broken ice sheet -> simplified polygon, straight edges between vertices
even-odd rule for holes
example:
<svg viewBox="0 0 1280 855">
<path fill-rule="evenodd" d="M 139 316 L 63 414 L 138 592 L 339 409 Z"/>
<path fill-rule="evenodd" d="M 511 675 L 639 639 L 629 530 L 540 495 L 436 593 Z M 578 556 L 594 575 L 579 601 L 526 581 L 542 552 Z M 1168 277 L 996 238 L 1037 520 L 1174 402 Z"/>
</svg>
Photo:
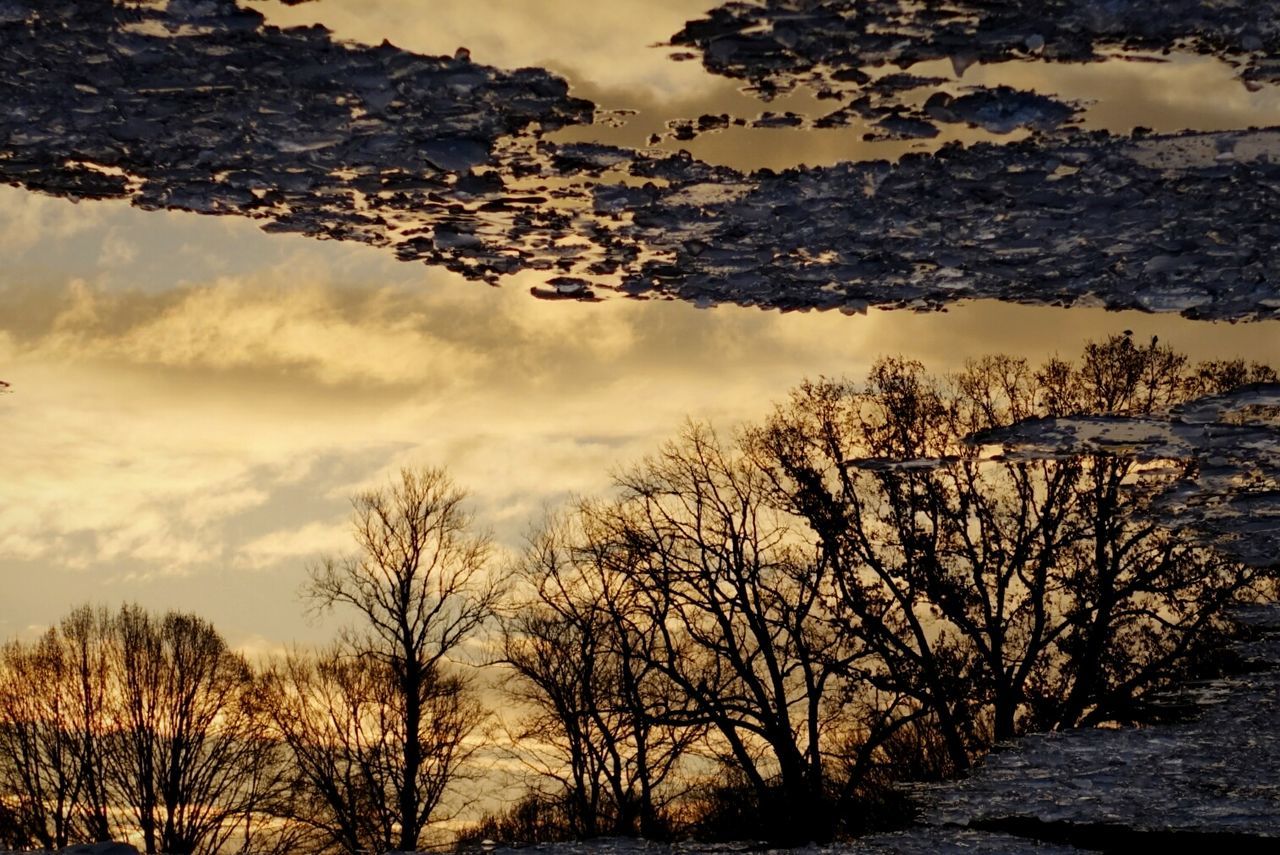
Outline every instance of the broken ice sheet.
<svg viewBox="0 0 1280 855">
<path fill-rule="evenodd" d="M 1245 56 L 1244 78 L 1251 80 L 1276 80 L 1274 59 L 1280 52 L 1280 8 L 1274 0 L 1067 0 L 1008 3 L 961 0 L 945 4 L 913 2 L 909 0 L 809 0 L 801 5 L 788 0 L 761 0 L 751 3 L 724 3 L 691 22 L 671 38 L 672 45 L 700 50 L 704 64 L 713 72 L 750 81 L 766 95 L 802 84 L 831 91 L 860 90 L 878 67 L 906 68 L 928 60 L 950 60 L 958 76 L 974 63 L 1019 59 L 1055 61 L 1093 61 L 1109 50 L 1167 49 L 1176 46 L 1225 57 Z"/>
<path fill-rule="evenodd" d="M 141 206 L 255 217 L 271 230 L 384 246 L 403 260 L 423 261 L 492 282 L 524 269 L 577 278 L 624 293 L 787 309 L 864 310 L 868 305 L 937 308 L 968 298 L 1167 311 L 1203 318 L 1258 319 L 1280 317 L 1273 188 L 1280 183 L 1280 134 L 1269 131 L 1147 137 L 1134 141 L 1081 132 L 1005 145 L 945 146 L 934 155 L 749 174 L 684 156 L 589 143 L 540 141 L 542 130 L 592 119 L 591 105 L 569 96 L 565 81 L 537 68 L 506 72 L 456 57 L 423 57 L 392 47 L 341 44 L 321 26 L 278 30 L 229 0 L 193 0 L 172 6 L 6 1 L 14 19 L 0 28 L 0 94 L 4 100 L 0 177 L 24 187 L 74 198 L 119 196 Z M 1054 114 L 1054 104 L 1000 89 L 948 96 L 932 105 L 941 118 L 992 123 Z M 930 133 L 935 122 L 896 112 L 880 119 L 885 134 Z M 884 88 L 921 82 L 912 74 L 868 79 Z"/>
<path fill-rule="evenodd" d="M 1280 79 L 1280 34 L 1276 3 L 1247 0 L 1058 0 L 1054 2 L 998 3 L 970 0 L 944 4 L 891 0 L 813 0 L 799 4 L 785 0 L 762 0 L 752 3 L 724 3 L 688 23 L 670 39 L 674 47 L 695 49 L 709 72 L 745 81 L 765 101 L 803 89 L 836 108 L 814 117 L 816 128 L 837 127 L 866 118 L 872 124 L 867 140 L 928 139 L 923 126 L 902 126 L 904 120 L 958 121 L 1001 135 L 1017 129 L 1052 130 L 1084 116 L 1087 104 L 1051 97 L 1057 72 L 1048 67 L 1098 63 L 1163 62 L 1170 50 L 1216 58 L 1220 65 L 1234 67 L 1235 89 L 1255 92 Z M 921 102 L 967 97 L 956 86 L 976 64 L 981 72 L 997 65 L 1006 70 L 993 76 L 999 84 L 980 86 L 959 109 L 970 115 L 958 117 L 946 110 L 920 111 Z M 1125 132 L 1138 125 L 1151 125 L 1154 117 L 1145 114 L 1116 129 Z M 1096 96 L 1108 101 L 1117 88 L 1103 86 Z M 1184 124 L 1167 130 L 1202 129 L 1198 124 Z M 1048 85 L 1047 95 L 1030 90 Z M 1260 124 L 1251 120 L 1232 127 Z"/>
<path fill-rule="evenodd" d="M 269 220 L 274 230 L 380 244 L 399 243 L 402 228 L 431 232 L 443 217 L 453 224 L 420 255 L 482 278 L 508 271 L 521 257 L 522 205 L 509 200 L 502 179 L 475 181 L 475 169 L 496 166 L 500 153 L 521 148 L 500 142 L 591 119 L 592 104 L 569 96 L 566 81 L 538 68 L 508 72 L 470 61 L 463 50 L 453 57 L 419 56 L 389 45 L 370 47 L 337 43 L 322 26 L 284 29 L 264 25 L 261 13 L 230 0 L 190 0 L 137 4 L 67 0 L 0 0 L 0 103 L 0 179 L 71 198 L 121 196 L 149 208 L 170 207 L 209 213 L 236 213 Z M 482 228 L 476 219 L 506 205 L 512 209 L 495 230 Z M 475 234 L 475 244 L 447 236 Z"/>
<path fill-rule="evenodd" d="M 964 298 L 992 298 L 1031 303 L 1086 304 L 1176 312 L 1199 318 L 1263 319 L 1280 317 L 1280 262 L 1270 249 L 1280 238 L 1274 216 L 1274 187 L 1280 186 L 1280 130 L 1120 138 L 1079 132 L 1054 142 L 1021 141 L 1005 145 L 947 146 L 934 155 L 908 155 L 896 164 L 881 161 L 751 174 L 754 189 L 738 198 L 694 208 L 668 202 L 685 186 L 709 180 L 689 158 L 639 158 L 633 171 L 662 175 L 669 184 L 650 195 L 616 231 L 664 257 L 643 266 L 631 279 L 685 299 L 787 308 L 834 308 L 863 304 L 934 309 Z M 1232 157 L 1190 162 L 1180 153 L 1192 144 L 1232 152 Z M 720 172 L 713 180 L 741 183 L 745 176 Z"/>
<path fill-rule="evenodd" d="M 1086 453 L 1104 453 L 1144 460 L 1177 459 L 1196 463 L 1191 474 L 1174 482 L 1156 501 L 1152 509 L 1160 523 L 1247 564 L 1263 568 L 1280 566 L 1280 384 L 1253 384 L 1225 394 L 1203 398 L 1177 407 L 1164 417 L 1083 416 L 1034 420 L 980 434 L 972 439 L 976 444 L 1002 445 L 1006 459 L 1038 459 Z"/>
<path fill-rule="evenodd" d="M 1239 612 L 1237 620 L 1250 628 L 1253 638 L 1238 646 L 1238 652 L 1254 667 L 1243 673 L 1184 687 L 1179 698 L 1200 710 L 1190 721 L 1142 728 L 1086 729 L 1025 737 L 989 755 L 980 768 L 964 781 L 922 788 L 925 824 L 1014 830 L 1051 839 L 1091 838 L 1090 850 L 1106 846 L 1108 851 L 1137 851 L 1156 845 L 1217 843 L 1227 851 L 1270 851 L 1280 840 L 1280 677 L 1280 607 L 1258 605 Z"/>
</svg>

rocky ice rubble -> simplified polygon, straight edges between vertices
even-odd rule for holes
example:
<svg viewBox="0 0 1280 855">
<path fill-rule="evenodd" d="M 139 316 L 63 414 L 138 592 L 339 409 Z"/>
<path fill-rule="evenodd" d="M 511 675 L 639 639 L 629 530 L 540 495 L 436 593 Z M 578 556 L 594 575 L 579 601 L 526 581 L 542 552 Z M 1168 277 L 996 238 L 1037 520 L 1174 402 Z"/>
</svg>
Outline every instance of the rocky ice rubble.
<svg viewBox="0 0 1280 855">
<path fill-rule="evenodd" d="M 947 146 L 931 156 L 747 174 L 665 152 L 541 141 L 541 131 L 593 119 L 592 104 L 570 97 L 565 81 L 537 68 L 506 72 L 471 61 L 464 48 L 453 57 L 422 57 L 394 47 L 340 44 L 322 27 L 282 29 L 264 25 L 260 13 L 229 0 L 174 0 L 166 5 L 86 0 L 0 0 L 0 180 L 69 198 L 120 197 L 140 206 L 255 217 L 269 230 L 359 241 L 489 282 L 522 270 L 543 270 L 555 282 L 534 292 L 553 299 L 595 299 L 601 288 L 695 302 L 862 311 L 869 305 L 931 309 L 969 298 L 1181 312 L 1191 317 L 1234 319 L 1280 318 L 1280 216 L 1280 129 L 1128 138 L 1074 132 L 1002 145 Z M 997 128 L 1062 118 L 1060 104 L 1015 91 L 983 90 L 930 97 L 920 120 L 902 114 L 879 122 L 885 135 L 927 133 L 932 121 L 962 120 Z M 813 15 L 800 13 L 787 27 L 815 27 Z"/>
<path fill-rule="evenodd" d="M 959 74 L 972 63 L 1027 59 L 1079 62 L 1097 60 L 1105 51 L 1186 49 L 1243 61 L 1242 77 L 1248 82 L 1280 80 L 1280 4 L 1272 0 L 1027 0 L 1006 3 L 987 0 L 925 0 L 736 0 L 719 5 L 672 37 L 672 45 L 694 50 L 712 72 L 750 81 L 765 95 L 805 84 L 830 97 L 861 97 L 874 78 L 868 70 L 886 67 L 906 68 L 927 60 L 950 60 Z"/>
<path fill-rule="evenodd" d="M 1155 503 L 1156 519 L 1186 536 L 1223 551 L 1244 563 L 1263 568 L 1280 565 L 1280 384 L 1253 384 L 1222 395 L 1205 398 L 1177 407 L 1166 417 L 1135 418 L 1095 416 L 1034 420 L 974 437 L 975 443 L 1003 445 L 1007 459 L 1032 459 L 1084 453 L 1110 453 L 1145 460 L 1182 460 L 1195 462 L 1191 474 L 1175 482 Z"/>
<path fill-rule="evenodd" d="M 1190 317 L 1244 319 L 1280 317 L 1280 258 L 1271 249 L 1280 242 L 1280 129 L 1128 139 L 1081 133 L 1051 144 L 1026 141 L 1005 145 L 948 146 L 933 155 L 907 155 L 897 164 L 878 161 L 743 176 L 677 156 L 633 164 L 633 175 L 662 177 L 666 188 L 597 187 L 596 210 L 631 214 L 623 235 L 661 257 L 644 265 L 625 287 L 637 290 L 653 286 L 686 299 L 788 308 L 839 308 L 855 312 L 869 304 L 936 309 L 963 297 L 1179 312 Z"/>
<path fill-rule="evenodd" d="M 1186 687 L 1176 701 L 1195 710 L 1189 720 L 1141 728 L 1089 729 L 1025 737 L 989 755 L 983 766 L 965 781 L 929 788 L 923 820 L 927 825 L 968 827 L 1072 844 L 1084 849 L 1135 852 L 1166 848 L 1221 846 L 1225 852 L 1274 852 L 1280 844 L 1280 606 L 1258 606 L 1240 611 L 1237 618 L 1250 632 L 1237 649 L 1242 672 Z"/>
<path fill-rule="evenodd" d="M 507 191 L 501 178 L 476 168 L 493 162 L 496 143 L 591 119 L 591 104 L 568 96 L 566 82 L 539 68 L 506 72 L 470 61 L 464 48 L 454 57 L 421 57 L 385 43 L 377 48 L 339 43 L 322 27 L 281 29 L 264 25 L 262 14 L 228 0 L 173 0 L 166 4 L 127 4 L 101 0 L 0 0 L 0 178 L 25 187 L 75 198 L 125 196 L 141 207 L 239 214 L 268 219 L 277 230 L 387 245 L 479 275 L 511 267 L 511 259 L 487 256 L 475 232 L 491 219 L 509 256 L 517 221 L 540 229 L 539 241 L 555 233 L 557 215 Z"/>
<path fill-rule="evenodd" d="M 1045 132 L 1067 123 L 1080 107 L 1045 95 L 1006 87 L 970 87 L 967 92 L 953 93 L 948 78 L 922 76 L 907 70 L 922 62 L 947 61 L 958 78 L 973 64 L 1014 61 L 1086 62 L 1129 51 L 1194 50 L 1240 65 L 1242 83 L 1252 89 L 1280 81 L 1280 5 L 1272 0 L 1030 0 L 1014 3 L 967 0 L 946 3 L 899 0 L 733 0 L 710 10 L 705 17 L 688 22 L 671 40 L 678 59 L 699 59 L 710 72 L 747 81 L 764 100 L 802 86 L 837 108 L 814 119 L 787 114 L 794 123 L 815 127 L 843 126 L 861 120 L 871 124 L 866 139 L 927 139 L 939 135 L 938 123 L 965 123 L 1000 135 L 1022 127 Z M 679 122 L 675 136 L 684 140 L 708 129 L 695 122 Z"/>
<path fill-rule="evenodd" d="M 767 110 L 753 120 L 726 115 L 704 115 L 695 120 L 679 119 L 668 122 L 669 133 L 651 138 L 650 142 L 655 144 L 664 138 L 687 141 L 706 133 L 720 132 L 730 125 L 761 127 L 786 127 L 810 130 L 842 127 L 860 123 L 869 129 L 862 136 L 867 141 L 931 139 L 940 134 L 939 124 L 962 124 L 1001 135 L 1020 129 L 1049 132 L 1071 123 L 1078 110 L 1077 106 L 1046 95 L 1018 90 L 1008 86 L 965 86 L 955 96 L 939 88 L 921 106 L 899 100 L 899 94 L 948 82 L 939 78 L 922 78 L 905 74 L 890 74 L 879 79 L 882 84 L 828 112 L 814 118 L 788 111 L 780 114 Z"/>
</svg>

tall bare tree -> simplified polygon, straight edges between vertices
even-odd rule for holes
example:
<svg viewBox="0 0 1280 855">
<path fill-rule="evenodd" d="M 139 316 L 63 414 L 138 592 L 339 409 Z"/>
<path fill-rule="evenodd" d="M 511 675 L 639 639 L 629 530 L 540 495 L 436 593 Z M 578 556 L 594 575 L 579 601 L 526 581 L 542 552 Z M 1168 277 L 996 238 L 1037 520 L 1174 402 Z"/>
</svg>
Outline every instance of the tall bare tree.
<svg viewBox="0 0 1280 855">
<path fill-rule="evenodd" d="M 356 616 L 356 623 L 344 632 L 339 647 L 315 663 L 293 662 L 282 672 L 282 683 L 300 706 L 309 704 L 306 688 L 323 690 L 321 706 L 339 707 L 341 719 L 312 736 L 294 731 L 278 720 L 281 733 L 301 759 L 316 751 L 329 752 L 314 758 L 312 782 L 335 830 L 348 826 L 337 838 L 346 847 L 416 850 L 468 752 L 466 739 L 480 722 L 479 710 L 453 659 L 490 619 L 504 590 L 501 578 L 490 569 L 490 538 L 476 533 L 461 490 L 439 469 L 404 470 L 389 487 L 362 492 L 353 499 L 353 528 L 359 552 L 352 557 L 327 559 L 312 569 L 306 592 L 319 609 L 342 607 Z"/>
<path fill-rule="evenodd" d="M 798 533 L 790 516 L 768 505 L 765 480 L 743 455 L 704 426 L 692 425 L 674 442 L 618 478 L 623 498 L 599 519 L 596 536 L 609 544 L 620 576 L 628 580 L 636 606 L 656 632 L 650 663 L 679 690 L 678 702 L 661 713 L 666 722 L 712 727 L 711 743 L 744 776 L 760 808 L 776 820 L 772 832 L 788 840 L 823 834 L 830 821 L 825 748 L 837 707 L 857 701 L 839 690 L 864 652 L 834 617 L 829 564 Z"/>
</svg>

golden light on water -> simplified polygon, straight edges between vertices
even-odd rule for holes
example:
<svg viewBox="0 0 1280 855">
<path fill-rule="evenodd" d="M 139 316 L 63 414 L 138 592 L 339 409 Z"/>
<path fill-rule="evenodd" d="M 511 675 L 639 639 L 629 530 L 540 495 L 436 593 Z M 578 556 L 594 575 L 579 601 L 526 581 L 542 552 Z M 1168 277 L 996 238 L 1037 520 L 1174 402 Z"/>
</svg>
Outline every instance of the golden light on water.
<svg viewBox="0 0 1280 855">
<path fill-rule="evenodd" d="M 310 557 L 345 548 L 349 492 L 407 463 L 445 464 L 473 493 L 480 519 L 512 548 L 544 506 L 607 486 L 609 469 L 645 454 L 690 416 L 728 426 L 760 416 L 804 376 L 859 374 L 879 355 L 903 353 L 943 370 L 993 350 L 1040 358 L 1077 353 L 1083 341 L 1130 329 L 1208 359 L 1235 356 L 1280 362 L 1274 324 L 1220 325 L 1167 317 L 977 303 L 942 313 L 792 314 L 613 298 L 600 304 L 544 303 L 526 295 L 540 278 L 523 274 L 496 290 L 366 248 L 263 233 L 247 220 L 138 212 L 121 203 L 72 203 L 6 188 L 0 195 L 0 374 L 16 391 L 0 401 L 6 463 L 0 495 L 1 636 L 46 625 L 78 601 L 137 599 L 151 606 L 199 608 L 237 644 L 264 647 L 328 635 L 304 622 L 294 592 Z M 625 4 L 456 0 L 432 4 L 431 15 L 409 0 L 328 0 L 294 6 L 262 4 L 274 24 L 326 23 L 341 38 L 438 54 L 466 45 L 479 63 L 547 66 L 569 77 L 573 92 L 607 107 L 639 109 L 622 127 L 569 128 L 556 137 L 641 145 L 668 120 L 721 111 L 749 117 L 765 109 L 819 112 L 811 93 L 797 92 L 767 105 L 658 44 L 710 5 L 702 0 Z M 1215 58 L 1179 57 L 1168 63 L 1124 62 L 1069 66 L 1017 63 L 971 67 L 952 87 L 1006 83 L 1052 91 L 1087 104 L 1086 125 L 1123 130 L 1135 124 L 1216 128 L 1280 121 L 1280 100 L 1272 89 L 1250 94 Z M 859 128 L 820 131 L 738 128 L 664 146 L 745 169 L 896 155 L 920 143 L 865 144 Z M 952 128 L 955 138 L 992 138 L 989 134 Z M 954 76 L 947 63 L 913 70 Z"/>
<path fill-rule="evenodd" d="M 159 607 L 198 608 L 238 644 L 263 647 L 327 634 L 305 622 L 294 593 L 310 558 L 346 548 L 347 495 L 407 463 L 445 464 L 473 492 L 480 519 L 512 548 L 544 506 L 607 487 L 609 470 L 649 452 L 690 416 L 727 426 L 762 415 L 804 376 L 859 374 L 879 355 L 902 352 L 943 370 L 995 349 L 1040 358 L 1077 352 L 1082 342 L 1129 328 L 1206 358 L 1233 355 L 1280 362 L 1280 344 L 1267 324 L 1208 324 L 1169 317 L 977 303 L 936 314 L 873 311 L 866 316 L 775 312 L 615 298 L 598 304 L 546 303 L 527 296 L 528 278 L 496 290 L 357 246 L 266 235 L 247 221 L 146 213 L 113 203 L 76 205 L 8 189 L 0 193 L 0 222 L 10 260 L 0 287 L 0 364 L 15 390 L 0 406 L 6 449 L 0 546 L 6 581 L 0 628 L 6 635 L 49 623 L 78 601 L 135 599 Z"/>
</svg>

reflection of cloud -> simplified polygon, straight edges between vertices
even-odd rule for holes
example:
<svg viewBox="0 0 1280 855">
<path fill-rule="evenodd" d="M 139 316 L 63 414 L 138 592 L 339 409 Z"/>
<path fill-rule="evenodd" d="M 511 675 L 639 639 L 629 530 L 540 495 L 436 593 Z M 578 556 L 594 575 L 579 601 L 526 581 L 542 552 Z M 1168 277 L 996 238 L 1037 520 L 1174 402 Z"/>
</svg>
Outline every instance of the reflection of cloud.
<svg viewBox="0 0 1280 855">
<path fill-rule="evenodd" d="M 328 385 L 358 382 L 381 384 L 437 382 L 445 386 L 474 369 L 474 360 L 442 341 L 432 341 L 428 325 L 404 301 L 384 292 L 352 295 L 318 287 L 285 285 L 273 276 L 221 280 L 212 285 L 174 292 L 161 297 L 131 293 L 106 293 L 80 283 L 63 295 L 47 334 L 41 336 L 39 350 L 48 358 L 78 361 L 115 360 L 136 364 L 185 369 L 224 371 L 236 369 L 299 372 Z M 428 350 L 433 358 L 426 363 L 419 358 Z"/>
<path fill-rule="evenodd" d="M 110 231 L 102 242 L 102 247 L 98 262 L 99 267 L 110 268 L 126 266 L 134 261 L 137 257 L 139 249 L 135 243 L 115 231 Z"/>
<path fill-rule="evenodd" d="M 508 0 L 433 0 L 428 11 L 418 0 L 329 0 L 323 3 L 285 7 L 274 4 L 264 7 L 270 22 L 282 25 L 325 23 L 341 38 L 375 45 L 388 38 L 398 46 L 419 53 L 452 55 L 458 46 L 468 46 L 475 61 L 510 69 L 526 66 L 547 67 L 581 80 L 613 88 L 671 94 L 684 93 L 710 80 L 698 63 L 673 63 L 668 57 L 670 50 L 652 46 L 667 41 L 685 22 L 715 4 L 709 0 L 646 0 L 642 2 L 600 2 L 596 0 L 544 0 L 540 2 L 512 2 Z"/>
<path fill-rule="evenodd" d="M 1129 327 L 1205 357 L 1235 354 L 1280 361 L 1273 325 L 1218 326 L 1175 318 L 981 304 L 932 315 L 872 311 L 867 317 L 758 311 L 615 299 L 599 304 L 547 303 L 527 297 L 534 273 L 498 290 L 468 283 L 365 247 L 265 235 L 251 223 L 58 204 L 89 219 L 78 233 L 95 248 L 113 230 L 139 245 L 137 257 L 104 281 L 50 236 L 30 248 L 49 265 L 38 279 L 0 268 L 0 374 L 19 391 L 0 400 L 0 429 L 6 460 L 0 495 L 0 633 L 32 621 L 49 622 L 84 599 L 139 599 L 153 607 L 193 608 L 217 620 L 229 633 L 285 640 L 308 632 L 294 594 L 309 557 L 349 549 L 347 496 L 356 488 L 380 482 L 401 465 L 444 465 L 472 492 L 479 523 L 513 547 L 546 503 L 607 488 L 609 470 L 649 452 L 689 415 L 730 423 L 763 415 L 802 376 L 858 374 L 878 355 L 902 352 L 942 369 L 994 349 L 1042 357 L 1078 352 L 1082 339 Z M 229 267 L 202 266 L 202 257 L 229 259 Z"/>
<path fill-rule="evenodd" d="M 234 652 L 238 653 L 253 662 L 261 662 L 286 655 L 289 651 L 289 646 L 281 643 L 278 639 L 271 639 L 257 633 L 243 639 L 233 647 Z"/>
<path fill-rule="evenodd" d="M 285 560 L 313 559 L 318 556 L 350 552 L 352 545 L 352 537 L 346 519 L 334 521 L 315 521 L 295 529 L 281 529 L 259 537 L 243 545 L 237 550 L 236 561 L 250 568 L 259 569 L 276 565 Z"/>
<path fill-rule="evenodd" d="M 96 205 L 73 206 L 61 199 L 34 193 L 5 193 L 5 204 L 0 205 L 0 251 L 8 253 L 21 253 L 43 240 L 55 239 L 64 240 L 80 232 L 90 229 L 100 220 L 103 209 Z"/>
<path fill-rule="evenodd" d="M 963 78 L 964 85 L 1009 85 L 1057 95 L 1068 100 L 1077 100 L 1087 105 L 1086 126 L 1124 133 L 1139 125 L 1165 133 L 1188 129 L 1211 131 L 1270 125 L 1280 122 L 1280 87 L 1268 86 L 1257 92 L 1249 92 L 1237 77 L 1237 69 L 1219 58 L 1190 54 L 1172 54 L 1152 62 L 1119 60 L 1091 63 L 1034 63 L 1015 61 L 970 67 Z M 913 67 L 916 72 L 949 75 L 949 60 Z"/>
</svg>

